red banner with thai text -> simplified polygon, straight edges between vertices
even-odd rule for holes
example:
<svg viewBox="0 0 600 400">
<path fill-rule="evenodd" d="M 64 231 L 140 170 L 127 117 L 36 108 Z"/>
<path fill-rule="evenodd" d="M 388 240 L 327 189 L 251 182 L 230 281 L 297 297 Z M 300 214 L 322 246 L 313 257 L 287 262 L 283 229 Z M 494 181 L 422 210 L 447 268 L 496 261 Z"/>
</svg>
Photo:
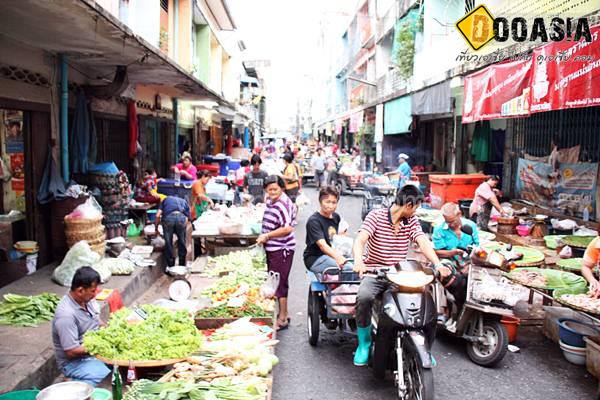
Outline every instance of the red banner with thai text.
<svg viewBox="0 0 600 400">
<path fill-rule="evenodd" d="M 578 42 L 563 41 L 550 43 L 534 50 L 533 55 L 534 64 L 531 86 L 531 112 L 538 112 L 581 107 L 600 106 L 600 26 L 591 27 L 592 42 L 586 42 L 583 38 Z"/>
<path fill-rule="evenodd" d="M 464 98 L 462 123 L 468 123 L 477 121 L 529 115 L 529 96 L 532 73 L 532 58 L 523 60 L 510 61 L 492 65 L 480 71 L 469 75 L 464 78 Z"/>
</svg>

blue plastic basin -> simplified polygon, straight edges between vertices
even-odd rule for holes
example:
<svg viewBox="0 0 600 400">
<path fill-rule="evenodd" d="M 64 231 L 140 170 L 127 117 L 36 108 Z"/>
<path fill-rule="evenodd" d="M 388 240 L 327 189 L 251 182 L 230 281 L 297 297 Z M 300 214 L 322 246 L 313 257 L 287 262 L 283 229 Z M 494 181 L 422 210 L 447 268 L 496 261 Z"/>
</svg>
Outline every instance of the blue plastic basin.
<svg viewBox="0 0 600 400">
<path fill-rule="evenodd" d="M 599 334 L 600 332 L 594 325 L 567 318 L 561 318 L 557 320 L 559 327 L 559 336 L 561 341 L 569 346 L 578 347 L 587 347 L 583 339 L 585 336 L 589 336 Z"/>
</svg>

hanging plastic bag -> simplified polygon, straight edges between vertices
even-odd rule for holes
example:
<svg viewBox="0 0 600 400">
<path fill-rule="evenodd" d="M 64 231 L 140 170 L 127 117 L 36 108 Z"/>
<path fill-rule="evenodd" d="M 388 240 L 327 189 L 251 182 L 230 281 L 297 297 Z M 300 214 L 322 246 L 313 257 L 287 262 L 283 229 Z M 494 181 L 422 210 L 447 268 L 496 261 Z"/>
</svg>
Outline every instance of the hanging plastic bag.
<svg viewBox="0 0 600 400">
<path fill-rule="evenodd" d="M 359 285 L 351 284 L 343 284 L 332 290 L 333 295 L 331 299 L 332 308 L 335 312 L 343 314 L 354 314 L 355 312 L 356 295 L 357 295 Z"/>
<path fill-rule="evenodd" d="M 11 172 L 10 170 L 4 161 L 2 157 L 0 157 L 0 180 L 4 181 L 5 182 L 9 181 L 11 177 Z"/>
<path fill-rule="evenodd" d="M 278 272 L 271 271 L 270 270 L 266 281 L 260 288 L 260 294 L 265 298 L 269 299 L 274 297 L 280 282 L 280 275 Z"/>
<path fill-rule="evenodd" d="M 332 247 L 337 251 L 342 254 L 343 257 L 348 258 L 352 258 L 353 238 L 347 236 L 341 235 L 334 235 L 332 241 Z"/>
<path fill-rule="evenodd" d="M 71 219 L 96 219 L 102 217 L 102 209 L 94 197 L 89 197 L 86 202 L 78 206 L 69 214 L 64 218 Z"/>
<path fill-rule="evenodd" d="M 310 204 L 310 200 L 304 193 L 300 193 L 297 198 L 296 200 L 296 204 L 299 208 L 300 207 L 306 206 Z"/>
</svg>

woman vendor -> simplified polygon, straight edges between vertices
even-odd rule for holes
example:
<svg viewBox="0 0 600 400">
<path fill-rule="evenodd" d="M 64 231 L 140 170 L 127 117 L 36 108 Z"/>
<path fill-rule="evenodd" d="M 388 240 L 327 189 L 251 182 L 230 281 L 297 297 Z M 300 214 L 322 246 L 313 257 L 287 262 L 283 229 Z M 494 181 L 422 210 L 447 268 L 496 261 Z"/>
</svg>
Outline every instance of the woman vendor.
<svg viewBox="0 0 600 400">
<path fill-rule="evenodd" d="M 293 161 L 293 155 L 290 153 L 286 153 L 283 157 L 285 164 L 282 177 L 285 183 L 285 192 L 291 201 L 295 203 L 297 197 L 300 189 L 300 185 L 299 181 L 300 179 L 298 171 Z"/>
<path fill-rule="evenodd" d="M 191 157 L 187 154 L 184 154 L 182 158 L 181 162 L 175 165 L 171 168 L 174 173 L 180 173 L 181 179 L 188 180 L 194 180 L 196 177 L 197 169 L 192 163 Z"/>
<path fill-rule="evenodd" d="M 600 259 L 600 237 L 596 237 L 588 246 L 584 255 L 582 270 L 582 274 L 589 283 L 590 285 L 590 295 L 595 298 L 600 298 L 600 282 L 596 278 L 592 272 L 595 267 L 599 265 Z"/>
<path fill-rule="evenodd" d="M 347 263 L 347 259 L 332 246 L 333 236 L 340 234 L 341 229 L 341 217 L 336 212 L 340 195 L 336 189 L 330 186 L 326 186 L 319 191 L 319 199 L 320 209 L 311 216 L 309 218 L 306 224 L 306 248 L 304 252 L 304 261 L 306 268 L 315 273 L 322 273 L 325 269 L 332 268 L 337 268 L 342 269 Z"/>
<path fill-rule="evenodd" d="M 267 199 L 262 224 L 262 233 L 257 239 L 257 244 L 263 244 L 266 252 L 268 270 L 280 273 L 280 282 L 276 291 L 279 313 L 277 320 L 277 330 L 287 329 L 290 322 L 287 305 L 288 291 L 288 279 L 292 265 L 296 241 L 294 231 L 296 224 L 296 207 L 289 197 L 284 193 L 285 185 L 282 177 L 271 175 L 266 178 L 264 183 Z"/>
<path fill-rule="evenodd" d="M 471 219 L 477 222 L 477 226 L 481 229 L 487 230 L 493 206 L 500 214 L 504 215 L 505 213 L 498 200 L 499 190 L 495 188 L 498 185 L 500 178 L 495 175 L 490 176 L 476 189 L 474 199 L 470 207 L 470 215 Z"/>
<path fill-rule="evenodd" d="M 197 179 L 192 186 L 192 202 L 193 206 L 192 211 L 194 218 L 200 217 L 205 210 L 210 207 L 210 208 L 214 207 L 214 202 L 206 194 L 206 186 L 210 178 L 208 171 L 199 171 L 197 174 Z"/>
</svg>

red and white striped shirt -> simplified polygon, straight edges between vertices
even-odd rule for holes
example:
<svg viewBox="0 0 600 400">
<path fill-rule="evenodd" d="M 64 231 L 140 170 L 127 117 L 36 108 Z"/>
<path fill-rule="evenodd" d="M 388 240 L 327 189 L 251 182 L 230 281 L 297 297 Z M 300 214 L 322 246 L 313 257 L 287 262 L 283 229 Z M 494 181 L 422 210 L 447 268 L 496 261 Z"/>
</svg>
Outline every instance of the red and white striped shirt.
<svg viewBox="0 0 600 400">
<path fill-rule="evenodd" d="M 410 243 L 419 237 L 424 234 L 417 217 L 413 216 L 399 223 L 399 228 L 397 232 L 394 231 L 391 217 L 390 208 L 370 212 L 365 219 L 359 231 L 368 232 L 369 236 L 366 247 L 366 254 L 364 258 L 364 262 L 366 266 L 383 265 L 394 265 L 401 261 L 406 260 Z"/>
</svg>

